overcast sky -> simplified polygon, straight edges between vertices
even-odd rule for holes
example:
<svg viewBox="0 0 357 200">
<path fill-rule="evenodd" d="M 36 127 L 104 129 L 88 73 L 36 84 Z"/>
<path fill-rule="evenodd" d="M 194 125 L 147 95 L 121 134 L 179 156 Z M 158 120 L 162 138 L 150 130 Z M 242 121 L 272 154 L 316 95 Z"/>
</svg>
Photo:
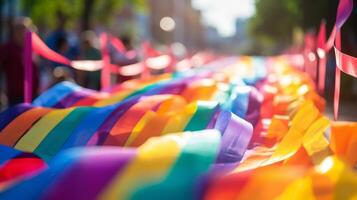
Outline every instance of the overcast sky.
<svg viewBox="0 0 357 200">
<path fill-rule="evenodd" d="M 254 14 L 254 0 L 192 0 L 193 6 L 198 9 L 202 10 L 202 12 L 204 23 L 213 26 L 217 28 L 219 32 L 222 36 L 230 36 L 235 33 L 235 22 L 236 18 L 248 18 Z"/>
</svg>

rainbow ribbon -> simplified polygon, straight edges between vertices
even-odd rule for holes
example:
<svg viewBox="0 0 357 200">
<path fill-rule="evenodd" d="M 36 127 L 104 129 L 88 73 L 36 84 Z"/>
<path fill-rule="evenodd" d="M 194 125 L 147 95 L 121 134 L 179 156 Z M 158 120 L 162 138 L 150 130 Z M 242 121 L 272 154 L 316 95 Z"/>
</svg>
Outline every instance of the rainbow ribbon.
<svg viewBox="0 0 357 200">
<path fill-rule="evenodd" d="M 333 197 L 341 199 L 355 198 L 357 194 L 356 156 L 356 123 L 330 122 L 322 113 L 326 102 L 316 93 L 314 82 L 304 73 L 297 71 L 286 56 L 271 57 L 242 57 L 219 60 L 187 72 L 129 81 L 102 92 L 89 90 L 67 82 L 58 84 L 37 98 L 32 104 L 21 104 L 0 113 L 0 177 L 0 199 L 238 199 L 263 199 L 320 198 Z M 6 179 L 1 178 L 6 173 L 10 175 Z M 36 162 L 45 160 L 47 164 Z"/>
</svg>

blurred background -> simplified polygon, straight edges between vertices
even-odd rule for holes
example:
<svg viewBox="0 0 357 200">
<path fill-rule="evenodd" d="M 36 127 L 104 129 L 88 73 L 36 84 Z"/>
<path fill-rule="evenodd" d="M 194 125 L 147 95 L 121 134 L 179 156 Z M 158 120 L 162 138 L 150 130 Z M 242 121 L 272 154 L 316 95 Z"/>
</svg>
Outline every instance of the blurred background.
<svg viewBox="0 0 357 200">
<path fill-rule="evenodd" d="M 322 18 L 326 20 L 328 36 L 334 23 L 338 0 L 185 0 L 13 0 L 0 0 L 0 39 L 1 47 L 0 51 L 1 83 L 1 108 L 21 102 L 22 98 L 22 64 L 17 58 L 21 57 L 18 52 L 21 47 L 21 29 L 30 27 L 38 33 L 50 48 L 70 59 L 101 59 L 98 41 L 98 33 L 105 31 L 121 39 L 128 50 L 139 48 L 144 41 L 149 41 L 156 49 L 163 49 L 169 45 L 174 44 L 176 48 L 183 51 L 187 54 L 192 54 L 203 50 L 226 55 L 275 55 L 285 52 L 298 52 L 304 48 L 304 34 L 308 32 L 315 38 Z M 58 68 L 58 64 L 42 60 L 37 58 L 34 63 L 37 67 L 36 90 L 33 94 L 37 94 L 59 81 L 66 80 L 74 81 L 83 86 L 99 90 L 99 74 L 74 71 L 65 67 Z M 342 81 L 342 97 L 341 109 L 346 119 L 356 115 L 357 87 L 356 79 L 343 74 Z M 350 55 L 357 56 L 357 12 L 355 7 L 352 15 L 342 30 L 342 49 Z M 331 103 L 334 82 L 333 78 L 335 65 L 333 56 L 330 52 L 327 69 L 327 89 L 325 93 L 327 101 Z M 115 55 L 113 59 L 121 65 L 135 63 L 139 58 L 131 60 L 124 59 L 122 55 Z M 12 70 L 6 67 L 12 65 Z"/>
</svg>

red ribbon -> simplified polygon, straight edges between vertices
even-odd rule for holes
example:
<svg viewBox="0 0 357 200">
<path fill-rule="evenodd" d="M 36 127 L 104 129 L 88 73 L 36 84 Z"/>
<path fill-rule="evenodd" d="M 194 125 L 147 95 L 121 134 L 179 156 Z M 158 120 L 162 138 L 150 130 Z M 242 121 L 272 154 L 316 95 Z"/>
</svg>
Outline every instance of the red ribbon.
<svg viewBox="0 0 357 200">
<path fill-rule="evenodd" d="M 143 42 L 142 47 L 144 51 L 145 56 L 148 57 L 153 57 L 160 56 L 161 54 L 160 52 L 154 49 L 148 41 L 144 41 L 146 42 Z"/>
</svg>

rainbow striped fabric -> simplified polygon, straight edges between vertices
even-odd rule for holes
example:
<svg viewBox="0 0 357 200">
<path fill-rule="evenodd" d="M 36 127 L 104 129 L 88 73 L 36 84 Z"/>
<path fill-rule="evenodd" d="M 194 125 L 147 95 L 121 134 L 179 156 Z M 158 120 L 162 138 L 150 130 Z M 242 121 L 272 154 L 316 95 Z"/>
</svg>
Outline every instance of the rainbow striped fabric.
<svg viewBox="0 0 357 200">
<path fill-rule="evenodd" d="M 221 59 L 183 73 L 166 74 L 145 79 L 132 80 L 100 92 L 86 89 L 69 82 L 64 82 L 54 86 L 29 104 L 21 104 L 6 110 L 0 114 L 0 199 L 275 199 L 307 198 L 314 199 L 348 199 L 357 197 L 356 153 L 357 143 L 357 123 L 330 122 L 323 114 L 325 102 L 316 92 L 314 84 L 308 76 L 294 68 L 294 62 L 287 56 L 274 57 L 234 57 Z"/>
</svg>

